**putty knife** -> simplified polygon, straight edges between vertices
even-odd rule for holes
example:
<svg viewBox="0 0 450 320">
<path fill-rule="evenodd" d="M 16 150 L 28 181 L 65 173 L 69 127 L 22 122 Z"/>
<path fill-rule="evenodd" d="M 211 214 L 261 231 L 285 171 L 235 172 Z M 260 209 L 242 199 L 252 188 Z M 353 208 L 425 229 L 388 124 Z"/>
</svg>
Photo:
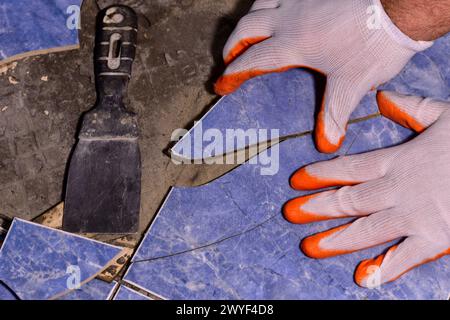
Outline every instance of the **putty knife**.
<svg viewBox="0 0 450 320">
<path fill-rule="evenodd" d="M 131 74 L 132 66 L 135 55 L 137 39 L 137 16 L 131 8 L 124 6 L 112 6 L 100 12 L 97 18 L 96 46 L 94 59 L 97 93 L 96 106 L 84 115 L 78 141 L 69 165 L 63 221 L 63 229 L 70 232 L 83 233 L 116 233 L 124 234 L 137 232 L 139 221 L 141 178 L 141 166 L 138 135 L 137 117 L 132 113 L 127 111 L 123 101 Z"/>
</svg>

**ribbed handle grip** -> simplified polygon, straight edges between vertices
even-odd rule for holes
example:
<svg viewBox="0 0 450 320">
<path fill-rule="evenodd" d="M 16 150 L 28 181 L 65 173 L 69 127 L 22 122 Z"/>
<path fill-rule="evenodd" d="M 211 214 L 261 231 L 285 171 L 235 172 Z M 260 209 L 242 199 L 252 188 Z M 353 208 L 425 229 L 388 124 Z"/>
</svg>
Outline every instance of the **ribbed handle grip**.
<svg viewBox="0 0 450 320">
<path fill-rule="evenodd" d="M 98 15 L 96 40 L 95 61 L 95 68 L 97 81 L 105 81 L 109 77 L 131 77 L 132 66 L 135 56 L 137 40 L 137 16 L 133 9 L 129 7 L 120 5 L 115 5 L 105 9 Z"/>
</svg>

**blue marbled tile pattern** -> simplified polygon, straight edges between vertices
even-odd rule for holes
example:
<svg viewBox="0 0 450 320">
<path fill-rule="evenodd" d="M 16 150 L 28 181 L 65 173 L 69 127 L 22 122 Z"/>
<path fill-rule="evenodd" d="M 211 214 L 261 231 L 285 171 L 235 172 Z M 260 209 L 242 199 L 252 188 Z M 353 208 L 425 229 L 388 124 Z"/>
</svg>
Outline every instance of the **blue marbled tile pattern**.
<svg viewBox="0 0 450 320">
<path fill-rule="evenodd" d="M 153 300 L 148 297 L 125 286 L 120 286 L 113 300 L 123 300 L 121 301 L 130 300 Z"/>
<path fill-rule="evenodd" d="M 96 279 L 94 279 L 83 285 L 78 289 L 69 292 L 58 299 L 59 300 L 108 300 L 110 299 L 115 287 L 118 285 L 116 282 L 109 283 Z M 9 291 L 5 288 L 0 285 L 0 300 L 17 300 L 15 296 Z"/>
<path fill-rule="evenodd" d="M 112 296 L 114 290 L 118 284 L 117 282 L 113 282 L 109 283 L 98 279 L 94 279 L 84 284 L 78 289 L 74 290 L 63 296 L 57 300 L 109 300 Z"/>
<path fill-rule="evenodd" d="M 26 52 L 76 45 L 78 44 L 78 29 L 71 30 L 66 26 L 66 22 L 70 15 L 66 9 L 71 5 L 81 6 L 82 0 L 17 0 L 2 0 L 0 3 L 0 64 L 3 60 Z"/>
<path fill-rule="evenodd" d="M 17 300 L 15 295 L 9 290 L 1 284 L 0 285 L 0 300 Z"/>
<path fill-rule="evenodd" d="M 314 124 L 314 112 L 321 98 L 315 87 L 314 77 L 306 70 L 292 70 L 284 73 L 266 75 L 250 80 L 234 93 L 221 99 L 202 119 L 194 128 L 202 127 L 203 131 L 213 128 L 217 129 L 224 134 L 227 129 L 279 129 L 281 137 L 313 130 Z M 450 34 L 445 37 L 436 41 L 435 45 L 426 51 L 418 54 L 413 58 L 399 75 L 379 89 L 391 90 L 406 94 L 413 94 L 442 99 L 448 99 L 450 95 L 450 61 L 448 57 L 450 50 Z M 201 142 L 186 138 L 180 140 L 172 149 L 172 153 L 183 158 L 202 159 L 202 152 L 210 142 Z M 375 92 L 369 92 L 350 118 L 355 119 L 376 113 L 378 109 L 375 97 Z M 249 145 L 253 145 L 258 142 L 252 137 L 246 140 L 240 139 L 225 147 L 224 154 Z M 192 138 L 195 131 L 191 131 Z"/>
<path fill-rule="evenodd" d="M 67 281 L 71 275 L 66 269 L 70 266 L 75 266 L 79 268 L 80 281 L 82 284 L 92 278 L 106 266 L 111 260 L 116 258 L 121 252 L 122 248 L 113 246 L 29 222 L 15 218 L 11 226 L 0 252 L 0 277 L 22 300 L 41 300 L 54 298 L 68 291 Z"/>
<path fill-rule="evenodd" d="M 345 219 L 300 226 L 291 224 L 284 220 L 281 213 L 281 206 L 289 199 L 306 193 L 292 190 L 288 184 L 289 177 L 297 169 L 309 163 L 332 158 L 336 155 L 322 155 L 315 150 L 312 137 L 308 135 L 280 143 L 280 169 L 278 174 L 273 176 L 261 176 L 256 165 L 244 164 L 222 177 L 204 186 L 193 188 L 173 188 L 140 246 L 126 275 L 124 280 L 167 299 L 446 299 L 450 291 L 450 259 L 446 257 L 438 261 L 422 266 L 410 272 L 397 281 L 374 290 L 361 289 L 353 281 L 353 272 L 359 261 L 380 254 L 388 245 L 380 246 L 352 254 L 324 260 L 313 260 L 304 256 L 299 249 L 299 242 L 304 237 L 349 221 Z M 382 117 L 350 125 L 348 137 L 339 154 L 359 153 L 397 144 L 413 137 L 411 132 Z"/>
</svg>

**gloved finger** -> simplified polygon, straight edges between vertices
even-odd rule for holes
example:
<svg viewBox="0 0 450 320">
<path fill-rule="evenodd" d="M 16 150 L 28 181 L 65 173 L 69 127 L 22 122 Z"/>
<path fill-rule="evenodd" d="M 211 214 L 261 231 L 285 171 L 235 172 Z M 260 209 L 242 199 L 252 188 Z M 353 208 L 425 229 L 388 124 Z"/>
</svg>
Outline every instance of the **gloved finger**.
<svg viewBox="0 0 450 320">
<path fill-rule="evenodd" d="M 299 190 L 315 190 L 335 186 L 355 185 L 356 184 L 380 178 L 385 175 L 390 163 L 395 157 L 398 151 L 398 147 L 394 147 L 370 152 L 362 154 L 340 157 L 330 160 L 315 163 L 302 168 L 291 176 L 290 183 L 293 188 Z"/>
<path fill-rule="evenodd" d="M 265 9 L 270 9 L 277 8 L 280 4 L 280 0 L 256 0 L 252 6 L 250 11 L 253 11 Z"/>
<path fill-rule="evenodd" d="M 237 57 L 246 51 L 250 46 L 263 41 L 271 37 L 274 31 L 276 25 L 277 13 L 277 9 L 268 9 L 266 10 L 260 10 L 249 13 L 241 19 L 231 35 L 230 35 L 224 48 L 223 55 L 225 63 L 229 64 Z"/>
<path fill-rule="evenodd" d="M 301 243 L 301 250 L 309 257 L 317 259 L 321 259 L 349 253 L 371 247 L 397 239 L 406 235 L 405 223 L 396 217 L 400 214 L 393 208 L 378 212 L 369 216 L 360 218 L 352 223 L 336 228 L 305 238 Z"/>
<path fill-rule="evenodd" d="M 436 121 L 444 111 L 448 110 L 450 105 L 448 102 L 439 101 L 421 97 L 404 95 L 395 92 L 385 91 L 381 91 L 377 93 L 377 101 L 382 115 L 407 128 L 409 128 L 417 132 L 422 132 Z"/>
<path fill-rule="evenodd" d="M 351 114 L 364 96 L 368 91 L 358 87 L 354 80 L 341 79 L 330 75 L 327 80 L 327 84 L 321 109 L 318 115 L 315 134 L 317 147 L 320 152 L 327 153 L 335 153 L 340 147 L 344 141 L 348 121 Z"/>
<path fill-rule="evenodd" d="M 395 203 L 392 196 L 392 190 L 387 186 L 386 179 L 380 179 L 349 187 L 344 187 L 338 190 L 327 191 L 290 200 L 283 208 L 284 215 L 287 220 L 293 223 L 302 224 L 338 218 L 363 216 L 393 207 Z"/>
<path fill-rule="evenodd" d="M 409 237 L 398 245 L 391 247 L 386 254 L 381 255 L 376 258 L 362 261 L 355 270 L 355 282 L 362 287 L 371 288 L 375 288 L 385 283 L 393 281 L 397 279 L 410 270 L 418 266 L 438 259 L 445 255 L 450 254 L 450 248 L 440 248 L 433 243 L 428 242 L 418 237 Z"/>
<path fill-rule="evenodd" d="M 283 45 L 275 38 L 271 38 L 252 46 L 244 53 L 238 57 L 229 65 L 224 74 L 215 84 L 215 90 L 218 95 L 226 95 L 231 93 L 237 89 L 242 83 L 254 77 L 275 72 L 282 72 L 292 68 L 304 66 L 303 59 L 295 52 L 289 50 L 289 46 Z"/>
</svg>

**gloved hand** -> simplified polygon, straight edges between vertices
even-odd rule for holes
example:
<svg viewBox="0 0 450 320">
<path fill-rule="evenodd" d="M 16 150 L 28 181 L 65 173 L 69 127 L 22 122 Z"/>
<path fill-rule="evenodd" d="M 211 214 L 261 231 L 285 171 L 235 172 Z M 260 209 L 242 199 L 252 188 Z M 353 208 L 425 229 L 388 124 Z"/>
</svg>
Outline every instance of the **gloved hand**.
<svg viewBox="0 0 450 320">
<path fill-rule="evenodd" d="M 304 67 L 324 73 L 327 77 L 327 86 L 316 126 L 316 145 L 321 152 L 332 153 L 338 149 L 344 138 L 348 119 L 364 95 L 371 89 L 389 80 L 399 73 L 414 54 L 431 46 L 433 42 L 414 41 L 400 31 L 393 23 L 385 12 L 379 0 L 256 0 L 249 14 L 243 17 L 229 39 L 224 49 L 224 59 L 228 66 L 223 76 L 217 81 L 215 89 L 218 94 L 225 95 L 234 91 L 245 81 L 253 77 L 272 72 L 281 72 L 291 68 Z"/>
<path fill-rule="evenodd" d="M 362 217 L 351 223 L 308 237 L 302 241 L 301 248 L 307 256 L 320 259 L 345 254 L 405 237 L 405 240 L 390 248 L 387 253 L 374 259 L 364 261 L 356 268 L 355 279 L 360 286 L 372 287 L 394 280 L 411 269 L 450 253 L 450 103 L 386 92 L 377 94 L 381 112 L 399 123 L 420 131 L 429 126 L 429 128 L 413 140 L 401 145 L 364 154 L 340 157 L 330 161 L 321 162 L 302 168 L 291 177 L 291 184 L 293 188 L 301 190 L 311 190 L 334 186 L 345 186 L 340 189 L 323 192 L 291 200 L 285 205 L 284 214 L 289 222 L 301 224 L 330 219 L 346 217 Z"/>
</svg>

